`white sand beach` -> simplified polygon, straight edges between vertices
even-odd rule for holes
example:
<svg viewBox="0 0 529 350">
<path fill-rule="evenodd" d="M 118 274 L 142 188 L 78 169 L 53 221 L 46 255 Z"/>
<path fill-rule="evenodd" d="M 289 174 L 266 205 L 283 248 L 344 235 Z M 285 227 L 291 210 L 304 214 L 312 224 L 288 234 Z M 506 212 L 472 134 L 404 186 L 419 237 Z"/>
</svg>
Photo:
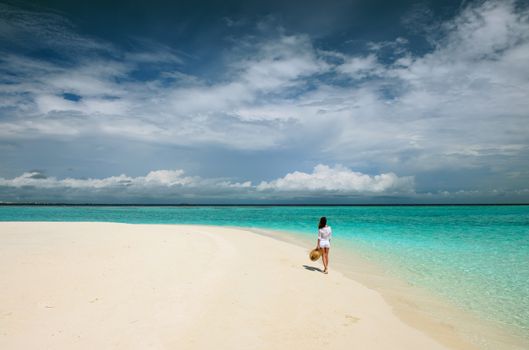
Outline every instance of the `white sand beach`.
<svg viewBox="0 0 529 350">
<path fill-rule="evenodd" d="M 321 262 L 311 263 L 306 255 L 309 249 L 240 229 L 204 226 L 166 225 L 137 225 L 106 223 L 26 223 L 0 223 L 0 348 L 5 349 L 318 349 L 442 349 L 446 348 L 428 335 L 400 320 L 379 293 L 332 269 L 328 275 L 318 272 Z"/>
</svg>

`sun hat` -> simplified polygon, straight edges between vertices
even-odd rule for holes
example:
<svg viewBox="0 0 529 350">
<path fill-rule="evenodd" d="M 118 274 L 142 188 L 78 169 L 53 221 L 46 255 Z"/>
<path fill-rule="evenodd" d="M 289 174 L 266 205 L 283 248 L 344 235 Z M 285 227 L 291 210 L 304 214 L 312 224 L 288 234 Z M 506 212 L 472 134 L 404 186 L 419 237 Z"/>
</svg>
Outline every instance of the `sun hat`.
<svg viewBox="0 0 529 350">
<path fill-rule="evenodd" d="M 309 253 L 309 257 L 311 261 L 316 261 L 321 257 L 321 253 L 320 249 L 316 248 Z"/>
</svg>

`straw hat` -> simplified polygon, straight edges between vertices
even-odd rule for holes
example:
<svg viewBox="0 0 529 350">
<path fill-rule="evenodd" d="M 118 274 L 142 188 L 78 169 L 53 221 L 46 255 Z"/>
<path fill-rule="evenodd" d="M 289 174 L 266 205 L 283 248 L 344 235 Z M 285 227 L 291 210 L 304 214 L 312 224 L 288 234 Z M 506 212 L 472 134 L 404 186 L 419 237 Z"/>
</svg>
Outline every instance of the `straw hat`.
<svg viewBox="0 0 529 350">
<path fill-rule="evenodd" d="M 311 260 L 312 261 L 317 261 L 321 256 L 321 252 L 318 248 L 314 249 L 309 253 L 309 257 Z"/>
</svg>

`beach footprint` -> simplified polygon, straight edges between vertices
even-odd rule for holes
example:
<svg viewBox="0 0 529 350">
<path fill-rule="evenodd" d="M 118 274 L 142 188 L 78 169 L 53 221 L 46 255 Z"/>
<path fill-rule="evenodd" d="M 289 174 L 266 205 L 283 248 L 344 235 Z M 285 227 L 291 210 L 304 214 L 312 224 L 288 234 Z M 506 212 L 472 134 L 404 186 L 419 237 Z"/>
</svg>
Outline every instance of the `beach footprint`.
<svg viewBox="0 0 529 350">
<path fill-rule="evenodd" d="M 342 324 L 345 326 L 349 326 L 359 321 L 360 319 L 360 318 L 347 314 L 345 315 L 345 319 L 346 321 Z"/>
</svg>

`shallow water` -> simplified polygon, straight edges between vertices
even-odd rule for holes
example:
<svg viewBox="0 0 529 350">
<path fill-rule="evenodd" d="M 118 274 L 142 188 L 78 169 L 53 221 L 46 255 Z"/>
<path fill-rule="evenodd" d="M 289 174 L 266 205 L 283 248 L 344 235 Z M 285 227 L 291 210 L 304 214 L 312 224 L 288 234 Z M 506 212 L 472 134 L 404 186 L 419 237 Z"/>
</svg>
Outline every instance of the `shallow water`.
<svg viewBox="0 0 529 350">
<path fill-rule="evenodd" d="M 0 210 L 0 221 L 100 221 L 130 223 L 161 224 L 179 223 L 239 226 L 290 231 L 299 235 L 315 235 L 315 227 L 320 216 L 327 216 L 334 232 L 333 242 L 353 247 L 365 257 L 382 265 L 385 270 L 404 279 L 410 283 L 429 290 L 447 299 L 462 308 L 512 330 L 518 334 L 529 334 L 529 206 L 424 206 L 400 207 L 185 207 L 31 206 L 2 206 Z"/>
</svg>

